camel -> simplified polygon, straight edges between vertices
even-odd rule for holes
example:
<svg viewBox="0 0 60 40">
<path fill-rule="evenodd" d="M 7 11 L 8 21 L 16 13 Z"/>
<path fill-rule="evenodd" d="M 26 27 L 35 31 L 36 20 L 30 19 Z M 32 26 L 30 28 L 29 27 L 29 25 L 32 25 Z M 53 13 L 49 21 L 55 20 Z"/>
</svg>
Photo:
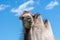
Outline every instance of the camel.
<svg viewBox="0 0 60 40">
<path fill-rule="evenodd" d="M 20 21 L 21 19 L 24 27 L 24 40 L 55 40 L 52 30 L 49 20 L 47 18 L 44 22 L 42 19 L 42 17 L 40 13 L 34 14 L 28 11 L 24 11 L 23 14 L 19 17 Z"/>
</svg>

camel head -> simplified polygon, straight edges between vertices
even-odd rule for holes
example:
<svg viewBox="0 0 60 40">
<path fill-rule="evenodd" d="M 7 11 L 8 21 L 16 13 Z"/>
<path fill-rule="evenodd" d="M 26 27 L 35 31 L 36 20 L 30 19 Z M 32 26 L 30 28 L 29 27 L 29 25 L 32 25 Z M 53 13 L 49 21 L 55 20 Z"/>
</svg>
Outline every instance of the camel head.
<svg viewBox="0 0 60 40">
<path fill-rule="evenodd" d="M 22 12 L 24 13 L 18 18 L 22 20 L 23 24 L 26 29 L 30 29 L 33 22 L 33 16 L 34 16 L 31 12 L 27 11 Z"/>
</svg>

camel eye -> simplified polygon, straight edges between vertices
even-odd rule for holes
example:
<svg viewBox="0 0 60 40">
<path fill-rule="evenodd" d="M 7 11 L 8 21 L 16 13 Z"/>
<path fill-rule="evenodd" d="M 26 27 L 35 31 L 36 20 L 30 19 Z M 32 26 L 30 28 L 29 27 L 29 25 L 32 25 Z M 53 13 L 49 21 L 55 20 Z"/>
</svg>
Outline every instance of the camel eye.
<svg viewBox="0 0 60 40">
<path fill-rule="evenodd" d="M 24 18 L 25 17 L 22 17 L 22 21 Z"/>
</svg>

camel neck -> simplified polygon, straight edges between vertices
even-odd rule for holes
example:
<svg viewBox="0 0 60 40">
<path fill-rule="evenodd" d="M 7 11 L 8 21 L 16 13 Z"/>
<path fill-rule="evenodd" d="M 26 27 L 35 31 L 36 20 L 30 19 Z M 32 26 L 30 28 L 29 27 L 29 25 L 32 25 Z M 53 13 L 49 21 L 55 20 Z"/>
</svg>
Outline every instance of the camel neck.
<svg viewBox="0 0 60 40">
<path fill-rule="evenodd" d="M 24 38 L 24 40 L 30 40 L 31 39 L 30 34 L 30 29 L 25 29 Z"/>
</svg>

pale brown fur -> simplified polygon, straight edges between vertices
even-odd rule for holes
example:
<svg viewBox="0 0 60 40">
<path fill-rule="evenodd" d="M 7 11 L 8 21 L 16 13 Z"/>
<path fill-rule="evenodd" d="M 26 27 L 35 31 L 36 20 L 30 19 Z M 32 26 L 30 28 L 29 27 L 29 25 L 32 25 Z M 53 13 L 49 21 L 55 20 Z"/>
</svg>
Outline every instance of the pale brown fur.
<svg viewBox="0 0 60 40">
<path fill-rule="evenodd" d="M 27 11 L 24 11 L 24 13 L 19 17 L 22 21 L 23 22 L 24 30 L 25 33 L 24 33 L 24 40 L 55 40 L 51 27 L 50 22 L 48 20 L 45 20 L 45 22 L 43 22 L 42 16 L 39 13 L 35 15 L 30 12 Z M 27 23 L 28 20 L 30 19 L 27 19 L 27 20 L 25 19 L 24 18 L 30 18 L 31 19 L 30 22 Z M 31 24 L 29 24 L 31 22 Z M 28 23 L 29 25 L 27 25 Z M 26 17 L 29 16 L 29 17 Z M 25 17 L 23 18 L 23 17 Z M 26 21 L 25 20 L 26 20 Z"/>
</svg>

